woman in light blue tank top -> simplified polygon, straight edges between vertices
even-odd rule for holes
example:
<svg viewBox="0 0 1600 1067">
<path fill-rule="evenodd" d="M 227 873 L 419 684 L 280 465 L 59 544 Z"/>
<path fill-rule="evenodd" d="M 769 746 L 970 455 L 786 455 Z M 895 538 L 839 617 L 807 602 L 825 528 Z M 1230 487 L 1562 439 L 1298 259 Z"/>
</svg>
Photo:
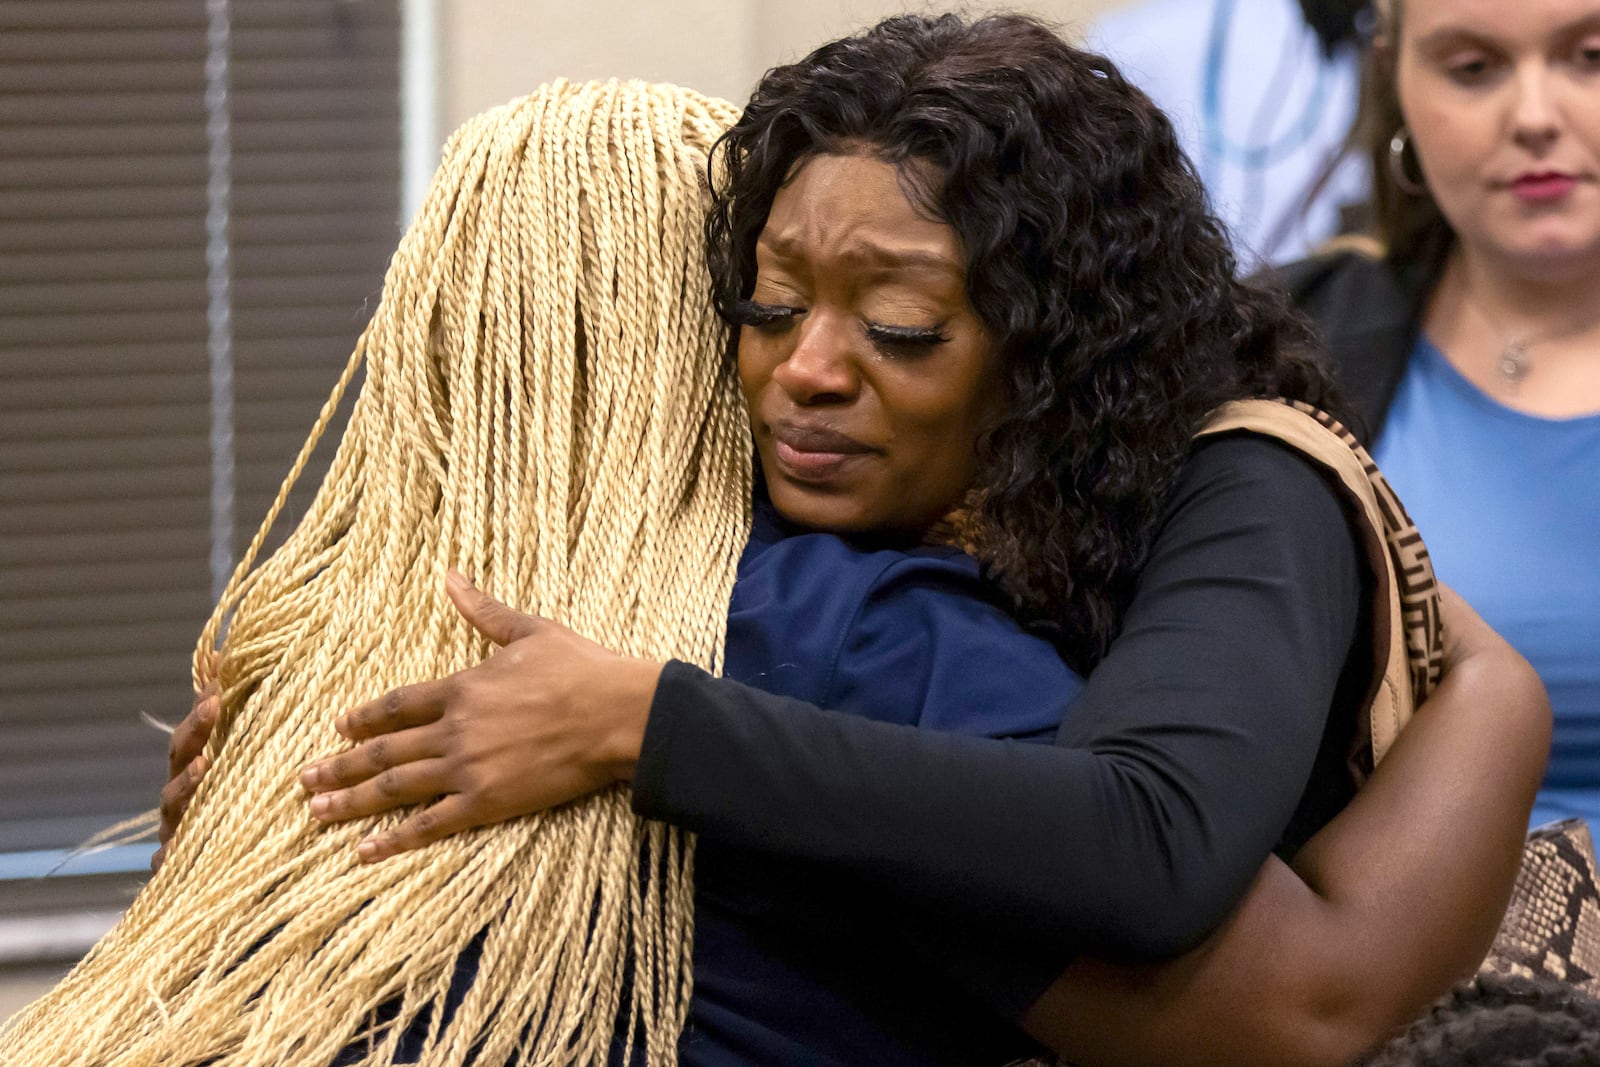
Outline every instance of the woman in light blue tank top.
<svg viewBox="0 0 1600 1067">
<path fill-rule="evenodd" d="M 1533 814 L 1533 824 L 1579 816 L 1600 827 L 1600 414 L 1548 419 L 1506 406 L 1474 385 L 1427 338 L 1420 338 L 1400 384 L 1375 455 L 1426 539 L 1441 577 L 1450 583 L 1533 663 L 1546 684 L 1556 719 L 1549 769 Z"/>
<path fill-rule="evenodd" d="M 1555 0 L 1533 6 L 1432 0 L 1381 0 L 1362 113 L 1352 140 L 1374 163 L 1373 222 L 1382 258 L 1336 253 L 1286 269 L 1282 276 L 1300 307 L 1316 320 L 1349 394 L 1376 440 L 1375 457 L 1408 507 L 1433 555 L 1440 579 L 1452 585 L 1533 664 L 1548 689 L 1555 718 L 1554 746 L 1533 822 L 1578 815 L 1600 825 L 1600 0 Z"/>
</svg>

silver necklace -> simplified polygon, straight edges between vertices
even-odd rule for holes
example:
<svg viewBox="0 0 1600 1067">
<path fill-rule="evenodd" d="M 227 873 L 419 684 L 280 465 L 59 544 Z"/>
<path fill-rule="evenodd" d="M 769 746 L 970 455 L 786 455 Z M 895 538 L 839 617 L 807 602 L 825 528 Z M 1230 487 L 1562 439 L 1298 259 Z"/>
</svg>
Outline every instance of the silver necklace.
<svg viewBox="0 0 1600 1067">
<path fill-rule="evenodd" d="M 1474 304 L 1475 308 L 1484 321 L 1499 338 L 1502 346 L 1496 362 L 1496 369 L 1501 380 L 1508 389 L 1514 390 L 1529 376 L 1533 368 L 1530 352 L 1535 346 L 1578 335 L 1600 323 L 1600 318 L 1591 318 L 1578 324 L 1531 337 L 1512 335 L 1498 324 L 1481 304 Z"/>
<path fill-rule="evenodd" d="M 1515 388 L 1532 371 L 1528 351 L 1533 343 L 1514 338 L 1506 342 L 1498 358 L 1497 366 L 1500 376 L 1508 387 Z"/>
</svg>

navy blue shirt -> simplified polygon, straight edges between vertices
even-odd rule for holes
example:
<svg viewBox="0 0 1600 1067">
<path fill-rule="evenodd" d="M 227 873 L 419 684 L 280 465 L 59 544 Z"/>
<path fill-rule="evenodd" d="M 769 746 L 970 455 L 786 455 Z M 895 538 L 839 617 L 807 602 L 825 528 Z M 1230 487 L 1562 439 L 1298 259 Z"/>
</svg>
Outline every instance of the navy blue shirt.
<svg viewBox="0 0 1600 1067">
<path fill-rule="evenodd" d="M 1120 634 L 1077 696 L 1052 745 L 1021 744 L 906 726 L 828 710 L 670 661 L 658 684 L 633 782 L 636 811 L 700 833 L 699 843 L 760 849 L 848 874 L 901 903 L 894 917 L 932 968 L 956 979 L 1004 1016 L 1016 1019 L 1078 952 L 1118 959 L 1166 959 L 1193 948 L 1231 911 L 1271 850 L 1289 856 L 1345 802 L 1353 787 L 1344 763 L 1370 673 L 1365 570 L 1339 495 L 1302 456 L 1272 441 L 1240 434 L 1197 444 L 1167 503 Z"/>
<path fill-rule="evenodd" d="M 759 502 L 730 603 L 724 676 L 775 694 L 885 722 L 1028 743 L 1050 743 L 1082 682 L 1046 641 L 1022 631 L 971 557 L 951 547 L 876 548 L 789 526 L 764 501 Z M 901 918 L 884 898 L 820 864 L 795 862 L 754 848 L 702 842 L 696 853 L 694 990 L 680 1058 L 687 1067 L 748 1067 L 762 1064 L 999 1065 L 1039 1051 L 1010 1021 L 917 957 Z M 461 956 L 445 1008 L 447 1019 L 458 1009 L 476 971 L 480 944 L 475 940 Z M 409 1028 L 395 1062 L 418 1060 L 427 1019 Z"/>
<path fill-rule="evenodd" d="M 913 714 L 915 723 L 995 721 L 995 734 L 1029 735 L 1053 699 L 1076 701 L 1051 745 L 982 739 L 980 729 L 932 730 L 860 701 L 849 657 L 789 678 L 804 641 L 830 631 L 800 588 L 794 613 L 768 612 L 768 623 L 786 628 L 739 652 L 739 625 L 731 626 L 728 669 L 750 675 L 749 648 L 778 651 L 767 685 L 841 686 L 832 696 L 857 702 L 855 715 L 669 662 L 658 685 L 633 785 L 636 811 L 699 832 L 697 986 L 682 1052 L 687 1064 L 994 1063 L 994 1050 L 1023 1043 L 991 1020 L 1016 1017 L 1080 950 L 1122 958 L 1164 958 L 1185 951 L 1222 921 L 1273 846 L 1290 855 L 1351 793 L 1343 762 L 1350 717 L 1327 711 L 1357 707 L 1368 677 L 1363 569 L 1338 496 L 1299 455 L 1246 434 L 1199 443 L 1165 509 L 1122 633 L 1080 694 L 1075 679 L 1033 687 L 1016 675 L 1015 698 Z M 969 599 L 994 609 L 969 559 L 921 548 L 871 573 L 842 647 L 873 649 L 874 620 L 896 582 L 963 581 Z M 804 538 L 783 538 L 762 520 L 734 598 L 762 595 L 752 564 L 823 547 Z M 875 554 L 835 542 L 845 562 L 872 567 Z M 978 658 L 970 673 L 1017 675 Z M 471 981 L 468 950 L 451 999 Z M 971 991 L 972 1001 L 930 975 L 939 974 Z M 848 967 L 837 965 L 839 944 L 854 946 Z"/>
<path fill-rule="evenodd" d="M 768 692 L 879 721 L 976 736 L 1049 743 L 1082 683 L 1047 642 L 1020 629 L 970 556 L 951 548 L 915 547 L 891 551 L 785 526 L 768 507 L 759 507 L 730 603 L 724 676 Z M 1036 1051 L 1011 1023 L 918 958 L 894 905 L 827 865 L 799 863 L 759 849 L 701 840 L 696 861 L 695 991 L 681 1049 L 683 1062 L 698 1067 L 762 1064 L 1001 1064 Z M 875 813 L 866 807 L 844 817 L 872 819 Z"/>
</svg>

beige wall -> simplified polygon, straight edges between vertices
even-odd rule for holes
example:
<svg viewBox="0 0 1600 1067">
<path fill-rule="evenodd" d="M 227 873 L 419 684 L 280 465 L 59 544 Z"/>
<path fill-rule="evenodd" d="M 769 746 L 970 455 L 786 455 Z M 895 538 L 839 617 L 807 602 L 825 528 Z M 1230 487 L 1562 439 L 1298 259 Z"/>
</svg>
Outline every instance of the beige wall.
<svg viewBox="0 0 1600 1067">
<path fill-rule="evenodd" d="M 823 41 L 862 27 L 887 14 L 903 9 L 927 10 L 929 5 L 881 0 L 671 0 L 438 0 L 440 89 L 439 116 L 445 133 L 469 116 L 561 75 L 576 79 L 627 77 L 674 82 L 738 101 L 746 95 L 763 69 L 798 56 Z M 1070 33 L 1080 30 L 1099 12 L 1123 5 L 1128 0 L 1035 0 L 1031 3 L 968 2 L 965 11 L 999 8 L 1033 11 L 1062 25 Z"/>
</svg>

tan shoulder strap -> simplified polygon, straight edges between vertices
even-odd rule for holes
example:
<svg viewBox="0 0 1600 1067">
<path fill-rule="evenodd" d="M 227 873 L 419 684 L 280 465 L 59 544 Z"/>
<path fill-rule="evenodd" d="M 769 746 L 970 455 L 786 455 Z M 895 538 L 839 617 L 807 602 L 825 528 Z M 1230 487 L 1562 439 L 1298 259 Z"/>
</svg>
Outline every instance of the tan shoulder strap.
<svg viewBox="0 0 1600 1067">
<path fill-rule="evenodd" d="M 1297 450 L 1324 471 L 1346 499 L 1347 511 L 1365 552 L 1373 582 L 1373 678 L 1368 697 L 1368 710 L 1352 753 L 1353 767 L 1363 775 L 1382 758 L 1417 706 L 1436 685 L 1442 672 L 1442 631 L 1438 588 L 1425 545 L 1397 497 L 1360 443 L 1334 419 L 1308 405 L 1281 400 L 1256 399 L 1230 402 L 1217 409 L 1197 437 L 1243 431 L 1272 437 Z"/>
</svg>

